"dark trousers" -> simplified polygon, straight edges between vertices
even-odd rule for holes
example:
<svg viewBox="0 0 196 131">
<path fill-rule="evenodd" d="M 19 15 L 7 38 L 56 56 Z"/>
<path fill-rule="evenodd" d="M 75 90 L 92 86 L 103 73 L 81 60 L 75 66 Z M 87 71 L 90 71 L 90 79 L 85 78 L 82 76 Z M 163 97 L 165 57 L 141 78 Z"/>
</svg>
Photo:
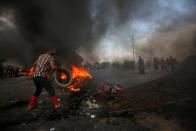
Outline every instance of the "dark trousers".
<svg viewBox="0 0 196 131">
<path fill-rule="evenodd" d="M 52 84 L 51 80 L 47 79 L 49 78 L 41 77 L 34 77 L 33 80 L 36 87 L 36 89 L 34 93 L 34 96 L 38 97 L 41 93 L 42 92 L 42 88 L 45 88 L 47 92 L 48 92 L 50 96 L 54 96 L 55 94 L 55 92 L 52 86 Z"/>
</svg>

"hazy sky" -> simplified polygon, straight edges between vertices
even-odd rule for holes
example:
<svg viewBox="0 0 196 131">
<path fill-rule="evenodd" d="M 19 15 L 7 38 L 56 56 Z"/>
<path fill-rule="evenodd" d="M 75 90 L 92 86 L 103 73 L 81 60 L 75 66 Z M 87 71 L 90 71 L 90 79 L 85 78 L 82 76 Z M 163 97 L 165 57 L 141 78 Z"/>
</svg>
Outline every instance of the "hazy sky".
<svg viewBox="0 0 196 131">
<path fill-rule="evenodd" d="M 148 45 L 148 39 L 152 39 L 156 35 L 160 33 L 169 33 L 175 36 L 175 31 L 176 33 L 180 30 L 184 30 L 184 28 L 188 28 L 195 24 L 196 17 L 194 11 L 195 13 L 195 4 L 188 0 L 159 0 L 157 1 L 151 1 L 148 3 L 140 4 L 139 8 L 136 8 L 133 13 L 128 11 L 127 20 L 122 24 L 116 24 L 116 22 L 121 21 L 119 11 L 115 7 L 111 8 L 111 9 L 107 15 L 107 21 L 109 24 L 107 29 L 99 40 L 94 48 L 94 55 L 97 56 L 100 61 L 104 61 L 106 60 L 110 61 L 126 59 L 132 59 L 132 35 L 134 38 L 134 42 L 136 50 L 136 56 L 141 55 L 145 55 L 142 49 L 142 45 Z M 98 12 L 103 8 L 97 8 L 102 5 L 104 0 L 92 1 L 91 13 L 92 19 L 95 19 L 95 23 L 100 20 L 98 18 Z M 81 54 L 88 59 L 89 55 L 86 50 L 81 50 Z M 165 56 L 172 55 L 176 55 L 172 52 L 164 51 L 167 53 L 161 53 L 159 54 Z M 113 2 L 104 3 L 109 7 L 112 6 Z M 176 43 L 167 42 L 163 44 L 171 44 L 167 46 L 169 46 Z M 163 41 L 159 38 L 155 44 L 160 44 L 159 41 Z M 149 47 L 149 52 L 150 54 L 151 47 Z M 154 52 L 154 56 L 156 52 L 156 48 Z M 186 42 L 185 45 L 189 46 Z M 129 10 L 129 7 L 126 8 Z M 157 52 L 157 56 L 159 55 Z M 175 52 L 176 50 L 172 51 Z M 178 55 L 175 56 L 178 57 Z"/>
</svg>

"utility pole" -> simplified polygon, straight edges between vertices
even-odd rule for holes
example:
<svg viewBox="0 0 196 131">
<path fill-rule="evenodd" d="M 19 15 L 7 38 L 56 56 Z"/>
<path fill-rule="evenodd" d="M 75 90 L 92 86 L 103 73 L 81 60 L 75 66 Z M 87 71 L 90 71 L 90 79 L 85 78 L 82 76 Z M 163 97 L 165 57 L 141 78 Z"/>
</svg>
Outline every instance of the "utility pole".
<svg viewBox="0 0 196 131">
<path fill-rule="evenodd" d="M 153 70 L 153 63 L 155 55 L 154 52 L 153 47 L 151 45 L 150 50 L 151 60 L 152 68 Z"/>
<path fill-rule="evenodd" d="M 131 41 L 132 49 L 133 63 L 133 67 L 135 70 L 135 45 L 134 34 L 132 34 L 131 37 Z"/>
<path fill-rule="evenodd" d="M 132 34 L 131 39 L 132 47 L 133 59 L 135 62 L 135 50 L 134 47 L 135 49 L 134 44 L 134 34 Z"/>
</svg>

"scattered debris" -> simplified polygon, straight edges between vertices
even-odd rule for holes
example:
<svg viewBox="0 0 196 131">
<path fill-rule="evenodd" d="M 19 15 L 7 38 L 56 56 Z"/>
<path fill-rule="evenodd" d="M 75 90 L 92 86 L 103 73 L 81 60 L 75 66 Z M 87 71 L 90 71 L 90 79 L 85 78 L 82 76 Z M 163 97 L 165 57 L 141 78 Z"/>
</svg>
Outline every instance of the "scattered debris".
<svg viewBox="0 0 196 131">
<path fill-rule="evenodd" d="M 43 101 L 39 100 L 41 101 L 38 101 L 38 104 L 43 104 Z"/>
<path fill-rule="evenodd" d="M 49 131 L 55 131 L 55 128 L 53 127 L 49 129 L 51 130 Z"/>
<path fill-rule="evenodd" d="M 92 119 L 96 117 L 95 115 L 91 115 L 91 117 Z"/>
<path fill-rule="evenodd" d="M 97 103 L 95 99 L 85 98 L 87 99 L 83 100 L 79 111 L 81 115 L 85 115 L 89 116 L 93 119 L 94 118 L 99 114 L 102 109 L 102 106 L 101 105 Z"/>
<path fill-rule="evenodd" d="M 86 84 L 84 89 L 82 87 L 80 92 L 69 94 L 68 99 L 64 99 L 62 96 L 61 103 L 65 102 L 65 105 L 72 107 L 77 106 L 77 108 L 70 108 L 75 114 L 72 115 L 69 111 L 62 109 L 55 111 L 51 111 L 42 104 L 41 108 L 36 109 L 32 112 L 22 112 L 26 109 L 27 101 L 18 101 L 22 99 L 15 97 L 19 99 L 12 99 L 8 102 L 10 109 L 3 109 L 1 113 L 1 125 L 3 125 L 5 129 L 18 126 L 24 129 L 29 129 L 29 125 L 36 127 L 34 124 L 36 123 L 47 124 L 51 122 L 57 123 L 63 121 L 65 126 L 69 124 L 72 126 L 68 127 L 63 126 L 63 128 L 69 128 L 75 129 L 74 125 L 86 126 L 85 130 L 86 129 L 91 130 L 93 126 L 99 129 L 111 129 L 128 130 L 131 126 L 134 130 L 146 127 L 143 129 L 156 130 L 180 130 L 193 129 L 195 120 L 191 118 L 196 114 L 192 109 L 195 105 L 189 101 L 196 96 L 192 90 L 196 86 L 191 86 L 195 84 L 195 73 L 194 68 L 188 68 L 184 69 L 169 75 L 156 80 L 152 81 L 130 88 L 120 88 L 120 90 L 116 89 L 115 84 L 105 84 L 104 86 L 100 87 L 101 91 L 97 93 L 92 87 L 94 87 L 93 84 Z M 105 99 L 106 91 L 109 91 L 111 96 L 112 92 L 116 98 L 112 100 Z M 116 99 L 119 90 L 121 96 L 126 96 L 125 99 Z M 12 84 L 13 80 L 10 82 L 5 82 L 0 85 Z M 179 115 L 174 114 L 178 112 L 184 115 L 185 114 L 184 118 Z M 54 131 L 58 128 L 51 127 L 49 131 Z M 188 118 L 188 124 L 183 121 Z M 112 90 L 107 90 L 108 87 L 114 89 Z M 106 113 L 108 114 L 102 116 L 99 114 L 103 114 Z M 123 125 L 124 123 L 124 128 L 118 128 Z M 183 123 L 183 127 L 181 129 L 181 123 Z M 176 116 L 171 117 L 170 113 L 171 114 Z M 11 116 L 9 119 L 6 115 Z M 24 85 L 20 87 L 23 88 Z M 69 123 L 73 123 L 72 125 Z"/>
<path fill-rule="evenodd" d="M 120 97 L 121 89 L 122 91 L 122 86 L 118 84 L 107 83 L 103 83 L 100 88 L 100 93 L 104 93 L 105 94 L 105 98 L 110 99 L 115 99 L 119 97 Z"/>
</svg>

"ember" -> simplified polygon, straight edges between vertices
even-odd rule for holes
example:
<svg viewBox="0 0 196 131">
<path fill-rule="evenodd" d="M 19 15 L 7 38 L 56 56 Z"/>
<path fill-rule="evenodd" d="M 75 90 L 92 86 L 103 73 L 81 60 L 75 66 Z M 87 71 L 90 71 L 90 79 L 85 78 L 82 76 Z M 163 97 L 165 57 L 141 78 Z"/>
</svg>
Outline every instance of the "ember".
<svg viewBox="0 0 196 131">
<path fill-rule="evenodd" d="M 120 94 L 123 87 L 121 85 L 117 84 L 107 83 L 103 83 L 101 87 L 101 92 L 103 92 L 104 93 L 106 98 L 113 98 L 111 99 L 118 97 L 120 98 Z"/>
</svg>

